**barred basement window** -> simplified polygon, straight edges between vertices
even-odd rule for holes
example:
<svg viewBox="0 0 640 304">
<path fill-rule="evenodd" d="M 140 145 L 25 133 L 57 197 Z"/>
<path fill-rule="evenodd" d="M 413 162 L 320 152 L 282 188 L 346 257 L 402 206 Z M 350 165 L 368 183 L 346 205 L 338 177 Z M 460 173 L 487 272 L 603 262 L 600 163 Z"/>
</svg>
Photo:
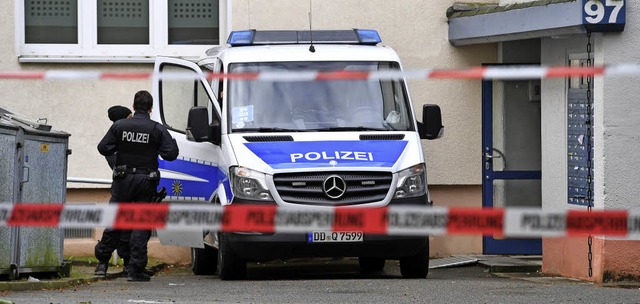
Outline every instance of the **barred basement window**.
<svg viewBox="0 0 640 304">
<path fill-rule="evenodd" d="M 64 228 L 63 231 L 64 235 L 64 239 L 75 239 L 88 238 L 92 238 L 93 234 L 93 229 L 89 228 Z"/>
</svg>

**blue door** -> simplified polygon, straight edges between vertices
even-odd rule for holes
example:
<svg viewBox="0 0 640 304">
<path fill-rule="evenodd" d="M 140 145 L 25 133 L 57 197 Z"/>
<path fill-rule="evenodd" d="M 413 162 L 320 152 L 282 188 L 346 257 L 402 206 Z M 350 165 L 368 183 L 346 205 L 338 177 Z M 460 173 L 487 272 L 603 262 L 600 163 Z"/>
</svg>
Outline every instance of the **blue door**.
<svg viewBox="0 0 640 304">
<path fill-rule="evenodd" d="M 541 162 L 540 111 L 539 81 L 503 81 L 483 80 L 482 85 L 482 138 L 483 208 L 541 207 L 541 173 L 540 168 Z M 534 255 L 542 254 L 542 243 L 540 238 L 530 239 L 515 239 L 490 236 L 483 236 L 483 254 L 511 254 Z"/>
</svg>

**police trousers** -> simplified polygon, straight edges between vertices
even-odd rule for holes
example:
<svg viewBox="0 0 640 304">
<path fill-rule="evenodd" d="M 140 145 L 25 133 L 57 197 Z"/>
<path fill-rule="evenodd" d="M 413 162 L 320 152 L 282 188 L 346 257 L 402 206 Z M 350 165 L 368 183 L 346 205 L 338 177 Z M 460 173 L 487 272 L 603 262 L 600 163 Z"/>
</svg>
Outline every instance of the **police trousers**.
<svg viewBox="0 0 640 304">
<path fill-rule="evenodd" d="M 140 272 L 145 269 L 148 261 L 147 248 L 147 244 L 151 234 L 151 230 L 127 230 L 105 229 L 101 240 L 96 246 L 95 250 L 96 258 L 101 262 L 108 262 L 110 256 L 114 249 L 118 248 L 118 254 L 122 256 L 129 271 Z M 157 190 L 158 180 L 150 180 L 148 174 L 126 174 L 125 176 L 114 179 L 112 183 L 111 192 L 112 196 L 110 201 L 119 203 L 142 202 L 151 202 Z M 125 242 L 129 246 L 128 251 L 126 248 Z"/>
</svg>

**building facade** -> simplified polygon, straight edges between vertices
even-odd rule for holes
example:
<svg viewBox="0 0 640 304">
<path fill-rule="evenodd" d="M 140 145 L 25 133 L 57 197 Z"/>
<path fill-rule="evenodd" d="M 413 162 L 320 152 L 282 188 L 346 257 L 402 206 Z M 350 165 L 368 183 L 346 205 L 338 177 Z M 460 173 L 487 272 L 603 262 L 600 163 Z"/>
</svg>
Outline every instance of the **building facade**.
<svg viewBox="0 0 640 304">
<path fill-rule="evenodd" d="M 504 150 L 509 170 L 539 170 L 537 185 L 513 185 L 514 180 L 507 180 L 505 186 L 508 206 L 515 206 L 516 200 L 510 199 L 509 192 L 520 192 L 522 199 L 535 186 L 540 192 L 540 206 L 545 210 L 629 210 L 637 207 L 638 190 L 632 187 L 638 180 L 637 171 L 640 165 L 628 153 L 636 150 L 639 144 L 637 130 L 638 112 L 634 105 L 638 90 L 635 77 L 575 77 L 544 79 L 539 83 L 511 81 L 495 81 L 485 82 L 484 90 L 492 90 L 493 119 L 494 147 Z M 634 23 L 640 11 L 631 1 L 552 0 L 548 1 L 505 1 L 485 6 L 459 4 L 449 11 L 449 38 L 452 44 L 466 48 L 491 43 L 497 43 L 497 62 L 501 64 L 540 64 L 546 66 L 572 66 L 577 67 L 611 65 L 637 62 L 638 24 Z M 598 282 L 629 279 L 636 280 L 640 274 L 637 262 L 640 243 L 634 240 L 597 236 L 563 238 L 543 238 L 541 246 L 544 273 L 584 279 Z M 529 160 L 511 165 L 510 152 Z M 520 149 L 528 145 L 527 151 L 537 151 L 532 155 L 524 155 Z M 530 135 L 539 135 L 539 140 L 532 140 Z"/>
<path fill-rule="evenodd" d="M 447 1 L 315 0 L 199 0 L 59 1 L 13 0 L 12 9 L 0 11 L 0 23 L 6 42 L 0 46 L 0 71 L 42 71 L 46 70 L 151 73 L 156 55 L 196 59 L 212 46 L 224 44 L 231 29 L 326 29 L 369 28 L 379 30 L 384 44 L 396 49 L 406 70 L 426 68 L 451 69 L 494 64 L 573 65 L 622 63 L 637 60 L 637 25 L 632 22 L 640 13 L 629 1 L 615 1 L 603 8 L 586 0 L 479 1 L 469 4 Z M 441 105 L 446 137 L 436 141 L 423 141 L 430 189 L 435 205 L 447 207 L 504 207 L 527 206 L 548 209 L 585 209 L 589 204 L 598 209 L 632 209 L 637 190 L 631 189 L 640 165 L 626 158 L 640 142 L 634 131 L 637 114 L 632 102 L 638 88 L 632 79 L 597 77 L 592 80 L 582 78 L 509 81 L 453 80 L 410 80 L 409 87 L 415 110 L 430 102 Z M 56 129 L 70 133 L 68 202 L 108 202 L 110 170 L 95 147 L 110 124 L 105 111 L 115 103 L 130 107 L 134 93 L 141 89 L 151 90 L 150 80 L 0 80 L 3 107 L 32 119 L 43 118 Z M 640 274 L 631 262 L 640 251 L 633 241 L 593 237 L 589 247 L 587 238 L 558 238 L 539 240 L 507 240 L 473 236 L 434 236 L 431 245 L 431 256 L 440 257 L 456 254 L 543 254 L 543 272 L 598 281 Z M 611 20 L 613 11 L 630 21 L 607 33 L 595 29 L 588 39 L 584 20 Z M 65 251 L 78 256 L 96 243 L 93 239 L 65 240 Z M 587 93 L 593 96 L 593 141 L 587 140 L 584 119 Z M 189 260 L 188 251 L 177 249 L 162 258 L 168 261 Z M 150 254 L 167 253 L 169 249 L 153 243 Z M 591 182 L 585 183 L 591 171 Z"/>
<path fill-rule="evenodd" d="M 362 1 L 226 0 L 110 1 L 64 1 L 56 3 L 25 0 L 14 0 L 12 9 L 0 12 L 0 20 L 6 41 L 0 48 L 0 69 L 4 71 L 86 71 L 148 73 L 152 71 L 154 56 L 159 55 L 197 59 L 208 48 L 225 42 L 229 31 L 243 29 L 307 29 L 311 24 L 314 29 L 370 28 L 379 30 L 383 43 L 397 50 L 406 69 L 466 67 L 495 61 L 496 47 L 491 44 L 462 49 L 451 46 L 447 38 L 447 19 L 445 12 L 454 1 Z M 5 97 L 2 105 L 15 113 L 34 119 L 46 118 L 47 124 L 71 134 L 68 177 L 68 202 L 104 203 L 108 201 L 110 172 L 103 157 L 97 153 L 96 145 L 110 125 L 106 111 L 112 105 L 119 104 L 131 107 L 133 94 L 140 89 L 152 90 L 150 80 L 87 80 L 76 81 L 2 80 L 0 85 Z M 436 103 L 442 106 L 447 135 L 441 140 L 423 143 L 426 152 L 430 190 L 437 206 L 481 206 L 480 133 L 480 83 L 465 81 L 437 81 L 415 80 L 408 84 L 416 110 L 426 103 Z M 433 257 L 465 253 L 482 253 L 482 242 L 479 236 L 434 237 L 431 248 Z M 95 244 L 95 240 L 75 239 L 66 241 L 66 253 L 79 255 Z M 178 250 L 182 258 L 188 259 L 188 250 Z"/>
</svg>

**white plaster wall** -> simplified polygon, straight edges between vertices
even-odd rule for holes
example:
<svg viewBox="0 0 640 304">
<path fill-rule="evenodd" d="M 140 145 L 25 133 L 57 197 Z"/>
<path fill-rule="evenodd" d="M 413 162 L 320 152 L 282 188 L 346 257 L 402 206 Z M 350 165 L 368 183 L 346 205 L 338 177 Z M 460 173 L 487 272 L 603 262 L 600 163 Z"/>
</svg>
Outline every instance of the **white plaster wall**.
<svg viewBox="0 0 640 304">
<path fill-rule="evenodd" d="M 448 43 L 446 11 L 454 0 L 438 1 L 404 0 L 396 1 L 368 0 L 313 0 L 313 26 L 317 29 L 371 28 L 379 30 L 384 43 L 397 50 L 406 69 L 431 68 L 460 68 L 495 62 L 495 45 L 489 45 L 455 48 Z M 96 150 L 97 144 L 110 125 L 105 111 L 114 104 L 131 106 L 134 93 L 142 89 L 151 90 L 150 80 L 93 81 L 0 80 L 1 106 L 31 118 L 46 118 L 54 128 L 71 134 L 69 146 L 73 152 L 69 157 L 68 176 L 109 179 L 110 173 L 104 159 Z M 424 103 L 438 103 L 444 112 L 445 138 L 434 141 L 423 141 L 429 172 L 429 184 L 481 184 L 481 136 L 480 81 L 438 80 L 416 80 L 409 83 L 415 109 L 419 111 Z M 291 0 L 232 0 L 231 29 L 308 29 L 309 1 Z M 0 30 L 5 38 L 0 46 L 0 71 L 34 70 L 71 70 L 151 72 L 153 65 L 146 64 L 19 64 L 16 53 L 14 3 L 8 8 L 0 11 Z M 89 184 L 69 184 L 69 187 L 109 187 Z"/>
<path fill-rule="evenodd" d="M 567 96 L 566 81 L 563 77 L 555 79 L 542 79 L 541 84 L 542 91 L 541 112 L 541 134 L 542 162 L 541 166 L 542 172 L 542 208 L 547 209 L 564 209 L 567 205 L 568 184 L 567 161 Z M 542 38 L 541 65 L 556 66 L 566 65 L 567 59 L 567 44 L 574 42 L 569 39 L 560 39 Z"/>
<path fill-rule="evenodd" d="M 97 151 L 96 146 L 112 122 L 107 118 L 107 108 L 118 103 L 131 108 L 135 92 L 142 89 L 151 90 L 151 81 L 53 81 L 31 80 L 0 80 L 1 106 L 30 118 L 47 118 L 47 123 L 55 129 L 70 133 L 69 144 L 72 153 L 69 157 L 68 176 L 110 179 L 110 171 L 104 158 Z M 85 70 L 151 72 L 153 65 L 89 64 L 19 64 L 16 49 L 14 15 L 14 4 L 0 11 L 0 26 L 4 39 L 0 47 L 0 71 Z M 82 184 L 69 183 L 69 187 L 108 187 L 108 185 Z"/>
<path fill-rule="evenodd" d="M 595 148 L 602 150 L 602 157 L 598 161 L 596 169 L 601 171 L 596 173 L 596 186 L 602 187 L 602 207 L 609 209 L 627 209 L 640 207 L 640 161 L 638 157 L 640 149 L 640 77 L 636 75 L 624 77 L 605 77 L 596 80 L 596 99 L 601 99 L 596 104 L 596 113 L 601 113 L 601 117 L 596 120 L 596 135 L 602 134 L 602 138 L 596 138 Z M 636 63 L 640 62 L 640 53 L 637 48 L 640 44 L 640 8 L 636 5 L 630 5 L 628 0 L 625 32 L 619 33 L 608 33 L 602 34 L 602 64 Z"/>
<path fill-rule="evenodd" d="M 638 76 L 612 77 L 605 77 L 594 78 L 594 200 L 596 208 L 611 209 L 637 209 L 639 205 L 640 190 L 637 186 L 640 182 L 640 162 L 636 156 L 640 150 L 640 108 L 638 104 L 640 89 Z M 566 88 L 563 80 L 543 80 L 543 117 L 543 207 L 565 207 L 567 190 L 566 161 Z M 636 46 L 640 44 L 640 24 L 628 21 L 640 15 L 640 8 L 627 6 L 627 25 L 623 33 L 594 33 L 592 37 L 596 65 L 613 65 L 623 63 L 637 63 L 640 59 Z M 543 39 L 543 64 L 550 65 L 565 64 L 566 52 L 586 52 L 586 35 L 575 36 L 571 39 Z"/>
</svg>

